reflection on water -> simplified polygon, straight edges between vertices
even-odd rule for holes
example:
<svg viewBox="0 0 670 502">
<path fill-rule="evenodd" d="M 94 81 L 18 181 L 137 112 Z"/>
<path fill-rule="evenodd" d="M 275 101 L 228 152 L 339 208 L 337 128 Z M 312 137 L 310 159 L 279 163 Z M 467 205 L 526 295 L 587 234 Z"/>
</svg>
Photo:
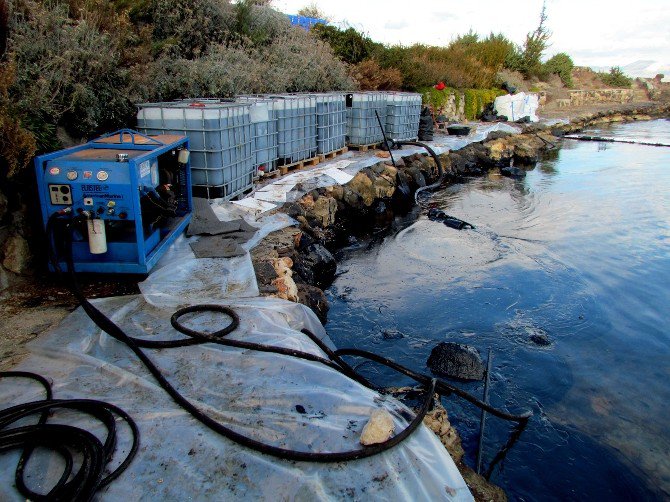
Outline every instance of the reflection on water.
<svg viewBox="0 0 670 502">
<path fill-rule="evenodd" d="M 430 349 L 439 341 L 451 340 L 476 346 L 483 355 L 490 346 L 495 352 L 491 402 L 514 412 L 530 408 L 536 414 L 516 445 L 494 470 L 491 479 L 505 488 L 512 499 L 663 498 L 670 496 L 670 428 L 666 419 L 670 401 L 670 337 L 667 312 L 670 301 L 670 149 L 633 145 L 566 142 L 565 147 L 543 162 L 521 182 L 492 175 L 435 193 L 433 202 L 445 212 L 474 224 L 475 230 L 458 231 L 414 214 L 396 222 L 397 228 L 382 243 L 364 251 L 349 250 L 341 268 L 346 270 L 329 291 L 332 307 L 327 328 L 337 345 L 373 349 L 423 372 Z M 480 414 L 468 405 L 448 398 L 445 402 L 473 463 Z M 648 140 L 670 139 L 670 121 L 663 120 L 615 126 L 597 134 Z M 490 462 L 510 431 L 509 425 L 491 418 L 487 423 L 484 463 Z M 361 368 L 370 378 L 398 383 L 397 376 L 370 365 Z M 481 383 L 465 384 L 468 391 L 481 393 Z"/>
</svg>

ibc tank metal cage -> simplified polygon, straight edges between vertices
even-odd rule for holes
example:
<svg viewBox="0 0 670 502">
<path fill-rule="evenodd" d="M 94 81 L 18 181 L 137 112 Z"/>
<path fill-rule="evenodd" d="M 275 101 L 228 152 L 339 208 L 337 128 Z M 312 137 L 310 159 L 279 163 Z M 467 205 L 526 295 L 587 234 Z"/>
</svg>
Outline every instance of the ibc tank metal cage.
<svg viewBox="0 0 670 502">
<path fill-rule="evenodd" d="M 317 156 L 317 133 L 316 100 L 315 96 L 307 94 L 266 94 L 264 95 L 240 96 L 238 100 L 257 101 L 272 100 L 277 119 L 278 166 L 290 165 Z"/>
<path fill-rule="evenodd" d="M 252 147 L 253 136 L 250 114 L 250 104 L 214 99 L 192 99 L 173 102 L 138 104 L 138 130 L 146 134 L 180 133 L 189 137 L 191 152 L 191 175 L 193 186 L 193 194 L 199 197 L 232 199 L 252 189 L 255 172 L 254 157 Z"/>
<path fill-rule="evenodd" d="M 386 96 L 386 112 L 385 127 L 387 136 L 392 139 L 400 141 L 405 140 L 416 140 L 418 136 L 419 122 L 421 109 L 422 99 L 420 94 L 399 92 L 388 92 Z"/>
<path fill-rule="evenodd" d="M 347 122 L 346 107 L 346 94 L 334 92 L 332 93 L 324 93 L 314 94 L 316 101 L 317 135 L 317 152 L 320 154 L 328 154 L 344 148 L 346 144 L 346 126 Z"/>
<path fill-rule="evenodd" d="M 278 122 L 273 100 L 268 99 L 245 97 L 239 97 L 236 101 L 250 104 L 250 115 L 252 126 L 252 148 L 254 159 L 254 166 L 256 174 L 267 173 L 275 171 L 277 167 L 278 153 Z"/>
<path fill-rule="evenodd" d="M 347 144 L 354 146 L 370 145 L 379 143 L 383 140 L 383 136 L 375 111 L 378 114 L 382 124 L 385 124 L 387 95 L 384 92 L 351 92 L 346 95 L 347 119 Z"/>
</svg>

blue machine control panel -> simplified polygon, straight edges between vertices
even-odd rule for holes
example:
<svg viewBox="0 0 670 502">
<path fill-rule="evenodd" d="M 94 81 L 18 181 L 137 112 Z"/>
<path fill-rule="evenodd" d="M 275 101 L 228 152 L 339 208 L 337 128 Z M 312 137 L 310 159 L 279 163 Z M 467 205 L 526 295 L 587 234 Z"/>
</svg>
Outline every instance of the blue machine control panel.
<svg viewBox="0 0 670 502">
<path fill-rule="evenodd" d="M 42 212 L 45 225 L 51 215 L 68 207 L 70 218 L 80 217 L 79 222 L 85 218 L 92 221 L 85 229 L 83 225 L 74 232 L 73 253 L 76 270 L 92 272 L 148 273 L 163 252 L 185 228 L 188 223 L 192 206 L 191 196 L 190 167 L 188 160 L 188 139 L 180 135 L 146 136 L 131 130 L 123 130 L 102 137 L 80 146 L 38 157 L 35 163 Z"/>
</svg>

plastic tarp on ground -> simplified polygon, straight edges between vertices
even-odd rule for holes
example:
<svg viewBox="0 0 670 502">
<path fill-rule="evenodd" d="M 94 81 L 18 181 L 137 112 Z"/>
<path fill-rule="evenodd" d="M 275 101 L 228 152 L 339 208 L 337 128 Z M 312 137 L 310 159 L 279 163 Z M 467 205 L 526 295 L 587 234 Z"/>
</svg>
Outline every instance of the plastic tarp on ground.
<svg viewBox="0 0 670 502">
<path fill-rule="evenodd" d="M 539 100 L 538 95 L 533 93 L 527 94 L 523 92 L 512 95 L 509 94 L 497 97 L 494 102 L 494 108 L 499 116 L 506 116 L 511 121 L 516 121 L 525 117 L 529 117 L 531 123 L 540 121 L 536 114 L 539 107 Z"/>
<path fill-rule="evenodd" d="M 141 448 L 126 472 L 98 495 L 101 500 L 322 500 L 326 499 L 443 500 L 473 500 L 467 487 L 438 438 L 423 425 L 402 444 L 380 455 L 346 463 L 328 464 L 284 461 L 249 450 L 210 431 L 175 405 L 126 346 L 97 329 L 79 308 L 55 330 L 28 345 L 31 353 L 16 369 L 37 372 L 53 381 L 55 398 L 100 398 L 124 408 L 137 422 L 141 433 Z M 343 451 L 357 449 L 360 434 L 372 410 L 385 407 L 394 418 L 396 433 L 405 427 L 411 412 L 396 400 L 381 395 L 318 363 L 272 354 L 208 344 L 175 349 L 146 350 L 171 383 L 205 411 L 232 429 L 273 445 L 306 451 Z M 242 340 L 290 348 L 325 356 L 300 330 L 306 327 L 327 341 L 327 335 L 315 315 L 305 306 L 273 298 L 226 299 L 225 303 L 239 313 L 241 326 L 228 336 Z M 132 336 L 161 339 L 183 337 L 169 325 L 174 306 L 185 304 L 178 291 L 173 295 L 164 295 L 159 302 L 149 303 L 141 296 L 98 299 L 93 302 Z M 5 406 L 42 398 L 41 390 L 24 382 L 1 381 L 0 398 Z M 22 500 L 12 488 L 14 471 L 19 452 L 0 455 L 0 499 Z M 184 318 L 190 327 L 206 331 L 220 329 L 222 320 L 210 312 Z M 60 475 L 58 461 L 41 467 L 55 477 Z M 91 427 L 70 415 L 68 424 Z M 117 445 L 121 453 L 129 448 L 126 438 Z"/>
<path fill-rule="evenodd" d="M 247 499 L 296 500 L 332 499 L 437 500 L 473 500 L 453 461 L 436 436 L 423 425 L 402 444 L 380 455 L 347 463 L 329 464 L 283 461 L 244 448 L 210 431 L 173 403 L 127 347 L 97 329 L 79 308 L 56 329 L 29 344 L 30 355 L 14 369 L 40 373 L 53 381 L 55 398 L 85 398 L 105 400 L 126 410 L 138 423 L 141 435 L 140 451 L 126 472 L 98 495 L 102 500 Z M 359 436 L 372 411 L 383 406 L 393 415 L 397 434 L 414 414 L 393 398 L 383 397 L 322 364 L 274 354 L 207 344 L 175 349 L 147 350 L 169 381 L 203 410 L 234 430 L 276 446 L 306 451 L 345 451 L 359 449 Z M 132 336 L 162 339 L 181 336 L 171 327 L 170 317 L 177 308 L 200 303 L 224 304 L 233 307 L 241 317 L 240 327 L 228 336 L 241 340 L 296 349 L 324 357 L 320 349 L 299 330 L 306 328 L 333 346 L 314 313 L 303 305 L 272 298 L 260 298 L 250 255 L 227 259 L 196 259 L 189 245 L 193 238 L 181 237 L 174 243 L 140 287 L 142 295 L 93 300 L 96 305 Z M 277 182 L 273 188 L 258 191 L 277 203 L 253 199 L 273 208 L 315 187 L 347 182 L 359 170 L 382 160 L 376 156 L 347 154 L 334 163 Z M 255 236 L 242 246 L 248 251 L 268 233 L 296 223 L 284 214 L 265 216 L 258 206 L 219 201 L 213 204 L 214 213 L 224 222 L 243 216 L 259 228 Z M 482 140 L 495 129 L 518 134 L 519 128 L 505 124 L 487 124 L 466 137 L 437 136 L 430 144 L 438 154 Z M 27 382 L 9 380 L 0 382 L 0 398 L 5 406 L 42 398 L 41 390 Z M 0 455 L 0 499 L 23 500 L 12 487 L 18 452 Z M 183 319 L 194 329 L 211 331 L 222 328 L 218 314 L 204 313 Z M 61 474 L 59 461 L 37 459 L 33 462 L 55 479 Z M 424 150 L 411 147 L 393 153 L 403 157 Z M 121 453 L 129 447 L 127 437 L 117 445 Z M 68 414 L 67 422 L 76 425 L 80 417 Z"/>
</svg>

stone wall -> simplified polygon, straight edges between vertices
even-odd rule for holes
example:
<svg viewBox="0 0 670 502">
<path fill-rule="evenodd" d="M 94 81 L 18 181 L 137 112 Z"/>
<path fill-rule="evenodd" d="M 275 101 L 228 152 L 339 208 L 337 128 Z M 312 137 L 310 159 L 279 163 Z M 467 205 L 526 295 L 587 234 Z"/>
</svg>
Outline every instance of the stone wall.
<svg viewBox="0 0 670 502">
<path fill-rule="evenodd" d="M 569 90 L 568 93 L 569 98 L 566 101 L 565 99 L 557 100 L 558 107 L 573 106 L 579 106 L 592 104 L 609 103 L 628 103 L 633 101 L 635 92 L 633 89 L 599 89 L 597 90 Z"/>
</svg>

